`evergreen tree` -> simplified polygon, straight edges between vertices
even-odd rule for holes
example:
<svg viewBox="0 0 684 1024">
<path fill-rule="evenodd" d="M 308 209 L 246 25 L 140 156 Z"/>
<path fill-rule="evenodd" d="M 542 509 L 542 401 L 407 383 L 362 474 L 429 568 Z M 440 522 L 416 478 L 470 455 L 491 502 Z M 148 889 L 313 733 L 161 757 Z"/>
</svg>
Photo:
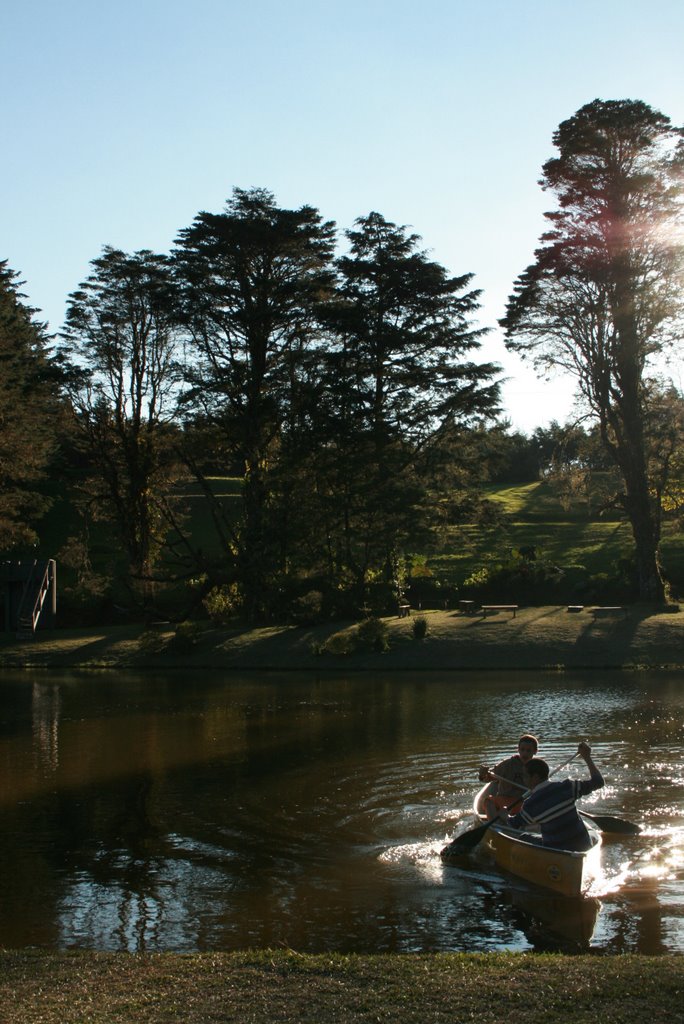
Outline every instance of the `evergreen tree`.
<svg viewBox="0 0 684 1024">
<path fill-rule="evenodd" d="M 170 317 L 170 278 L 167 258 L 144 250 L 131 255 L 107 246 L 100 257 L 92 261 L 93 272 L 69 300 L 65 332 L 66 352 L 72 363 L 70 389 L 76 437 L 90 467 L 84 497 L 93 515 L 111 520 L 126 552 L 129 576 L 135 591 L 147 605 L 152 599 L 153 575 L 168 526 L 162 509 L 176 473 L 169 441 L 175 413 L 174 394 L 177 382 L 174 329 Z"/>
<path fill-rule="evenodd" d="M 225 533 L 227 568 L 241 589 L 245 614 L 250 621 L 269 612 L 284 570 L 283 527 L 273 471 L 279 463 L 284 435 L 298 419 L 306 359 L 317 342 L 316 308 L 332 286 L 333 223 L 323 222 L 317 210 L 308 206 L 293 210 L 278 207 L 272 194 L 262 189 L 236 190 L 222 214 L 200 213 L 180 235 L 174 257 L 178 290 L 178 314 L 190 337 L 185 404 L 189 410 L 198 412 L 203 422 L 221 434 L 228 464 L 241 463 L 244 478 L 241 528 Z"/>
<path fill-rule="evenodd" d="M 634 534 L 639 594 L 645 600 L 660 601 L 664 593 L 659 567 L 660 512 L 658 495 L 649 477 L 646 368 L 677 337 L 682 325 L 684 252 L 681 229 L 684 157 L 682 135 L 665 116 L 639 101 L 595 101 L 561 124 L 553 137 L 560 154 L 544 164 L 542 186 L 558 196 L 558 210 L 547 214 L 550 224 L 532 265 L 518 278 L 503 321 L 509 349 L 531 357 L 542 370 L 556 366 L 575 375 L 582 395 L 598 420 L 602 441 L 620 471 L 624 486 L 621 500 Z"/>
<path fill-rule="evenodd" d="M 35 319 L 35 311 L 24 303 L 17 276 L 3 260 L 0 267 L 0 549 L 5 552 L 38 542 L 34 525 L 48 507 L 49 501 L 40 488 L 51 456 L 55 449 L 60 415 L 59 375 L 55 361 L 48 352 L 48 341 L 44 325 Z"/>
<path fill-rule="evenodd" d="M 326 313 L 332 347 L 327 359 L 326 401 L 320 408 L 321 437 L 328 442 L 316 455 L 316 474 L 327 532 L 330 567 L 362 590 L 371 578 L 392 579 L 397 558 L 409 544 L 425 543 L 433 520 L 434 501 L 429 497 L 429 470 L 441 439 L 451 435 L 454 429 L 494 414 L 498 406 L 498 385 L 492 381 L 497 366 L 470 361 L 484 331 L 473 328 L 471 319 L 478 307 L 479 291 L 468 290 L 473 275 L 451 276 L 421 250 L 419 238 L 374 212 L 358 220 L 348 234 L 349 252 L 337 261 L 340 278 L 337 300 Z"/>
</svg>

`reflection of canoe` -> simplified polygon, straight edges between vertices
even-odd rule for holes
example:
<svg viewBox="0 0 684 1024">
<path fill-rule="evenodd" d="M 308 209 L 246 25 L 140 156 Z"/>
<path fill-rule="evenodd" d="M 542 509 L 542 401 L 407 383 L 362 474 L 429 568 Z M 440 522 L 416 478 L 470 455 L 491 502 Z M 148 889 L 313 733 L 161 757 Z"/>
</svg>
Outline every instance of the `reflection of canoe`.
<svg viewBox="0 0 684 1024">
<path fill-rule="evenodd" d="M 572 898 L 538 890 L 512 888 L 503 892 L 504 899 L 523 916 L 521 927 L 534 947 L 549 950 L 583 951 L 589 950 L 601 905 L 598 899 L 588 897 Z"/>
<path fill-rule="evenodd" d="M 599 870 L 601 843 L 600 831 L 587 824 L 593 846 L 586 852 L 567 851 L 542 846 L 525 838 L 526 834 L 502 825 L 493 825 L 484 834 L 482 845 L 493 857 L 498 867 L 528 881 L 544 887 L 565 896 L 578 896 L 584 893 Z M 485 822 L 484 801 L 491 784 L 487 784 L 476 796 L 473 809 L 479 820 Z"/>
</svg>

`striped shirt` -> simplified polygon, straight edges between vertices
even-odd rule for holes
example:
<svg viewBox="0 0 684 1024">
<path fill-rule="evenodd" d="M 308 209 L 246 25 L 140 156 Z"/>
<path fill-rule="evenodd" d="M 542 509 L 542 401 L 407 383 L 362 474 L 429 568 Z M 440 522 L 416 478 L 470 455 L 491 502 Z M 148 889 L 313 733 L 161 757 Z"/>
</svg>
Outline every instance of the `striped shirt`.
<svg viewBox="0 0 684 1024">
<path fill-rule="evenodd" d="M 536 823 L 540 828 L 543 845 L 557 848 L 582 851 L 590 848 L 591 844 L 588 832 L 575 807 L 575 800 L 604 786 L 604 781 L 599 771 L 595 769 L 590 779 L 578 781 L 567 779 L 559 782 L 547 780 L 537 785 L 529 796 L 524 801 L 520 812 L 509 819 L 509 824 L 515 828 L 523 828 Z"/>
</svg>

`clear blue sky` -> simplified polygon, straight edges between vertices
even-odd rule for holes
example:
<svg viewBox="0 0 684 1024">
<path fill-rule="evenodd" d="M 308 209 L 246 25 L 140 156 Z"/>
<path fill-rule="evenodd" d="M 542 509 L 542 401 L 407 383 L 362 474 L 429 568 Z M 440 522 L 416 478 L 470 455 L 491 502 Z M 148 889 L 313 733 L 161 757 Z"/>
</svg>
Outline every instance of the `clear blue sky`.
<svg viewBox="0 0 684 1024">
<path fill-rule="evenodd" d="M 219 211 L 234 187 L 269 187 L 283 206 L 313 205 L 343 228 L 373 209 L 419 233 L 433 256 L 455 274 L 474 272 L 476 286 L 484 290 L 480 324 L 495 328 L 514 280 L 529 262 L 542 227 L 542 212 L 553 204 L 537 185 L 542 163 L 553 153 L 551 137 L 559 122 L 593 99 L 639 98 L 684 124 L 684 4 L 673 0 L 573 0 L 573 4 L 539 0 L 421 0 L 99 0 L 0 0 L 0 76 L 4 146 L 0 169 L 0 255 L 26 279 L 24 290 L 54 331 L 62 327 L 66 298 L 88 274 L 88 264 L 106 243 L 130 251 L 147 248 L 168 252 L 176 235 L 201 210 Z M 506 408 L 515 425 L 526 431 L 571 412 L 570 388 L 563 380 L 544 385 L 505 351 L 497 328 L 484 344 L 483 355 L 502 363 L 509 380 L 504 390 Z"/>
</svg>

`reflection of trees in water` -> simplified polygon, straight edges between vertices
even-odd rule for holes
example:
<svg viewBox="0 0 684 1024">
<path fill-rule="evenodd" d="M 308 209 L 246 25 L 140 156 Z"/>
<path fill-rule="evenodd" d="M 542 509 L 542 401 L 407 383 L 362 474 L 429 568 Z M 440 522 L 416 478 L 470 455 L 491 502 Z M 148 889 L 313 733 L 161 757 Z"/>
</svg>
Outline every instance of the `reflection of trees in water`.
<svg viewBox="0 0 684 1024">
<path fill-rule="evenodd" d="M 156 948 L 155 931 L 161 917 L 161 901 L 157 881 L 160 864 L 160 831 L 153 812 L 155 781 L 149 773 L 131 776 L 112 785 L 80 792 L 78 801 L 67 797 L 61 799 L 57 826 L 62 828 L 62 840 L 69 863 L 70 884 L 66 887 L 62 905 L 60 930 L 69 940 L 97 946 L 142 951 L 150 945 Z"/>
<path fill-rule="evenodd" d="M 55 772 L 59 765 L 59 720 L 61 707 L 59 686 L 55 685 L 35 682 L 32 688 L 32 723 L 34 747 L 40 765 L 44 770 Z"/>
</svg>

